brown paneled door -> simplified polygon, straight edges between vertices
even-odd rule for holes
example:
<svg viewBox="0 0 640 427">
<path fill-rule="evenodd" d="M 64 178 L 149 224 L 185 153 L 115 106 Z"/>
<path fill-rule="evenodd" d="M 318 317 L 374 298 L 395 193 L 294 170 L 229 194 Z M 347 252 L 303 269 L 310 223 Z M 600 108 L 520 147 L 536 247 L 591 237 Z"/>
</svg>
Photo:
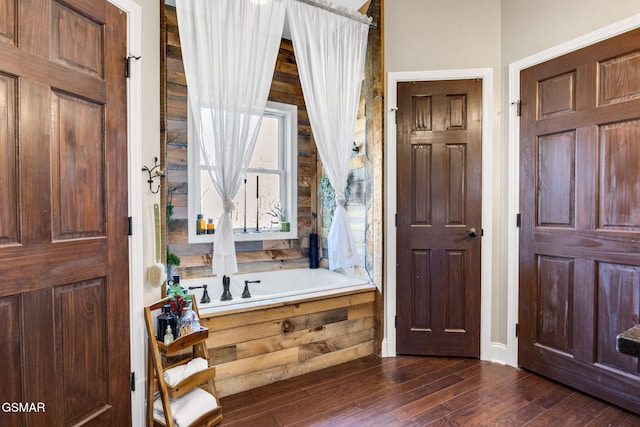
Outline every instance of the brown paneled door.
<svg viewBox="0 0 640 427">
<path fill-rule="evenodd" d="M 521 203 L 519 310 L 519 364 L 524 367 L 636 412 L 640 412 L 640 372 L 637 358 L 616 352 L 616 335 L 640 322 L 640 29 L 630 32 L 524 70 L 521 74 Z"/>
<path fill-rule="evenodd" d="M 0 334 L 3 368 L 0 390 L 0 426 L 45 426 L 86 425 L 123 426 L 131 424 L 129 377 L 129 313 L 127 199 L 127 140 L 125 59 L 126 55 L 126 15 L 105 0 L 0 0 Z"/>
<path fill-rule="evenodd" d="M 450 81 L 408 82 L 398 83 L 397 142 L 397 266 L 396 291 L 397 295 L 396 352 L 403 354 L 479 357 L 480 344 L 481 187 L 482 80 L 452 80 Z"/>
</svg>

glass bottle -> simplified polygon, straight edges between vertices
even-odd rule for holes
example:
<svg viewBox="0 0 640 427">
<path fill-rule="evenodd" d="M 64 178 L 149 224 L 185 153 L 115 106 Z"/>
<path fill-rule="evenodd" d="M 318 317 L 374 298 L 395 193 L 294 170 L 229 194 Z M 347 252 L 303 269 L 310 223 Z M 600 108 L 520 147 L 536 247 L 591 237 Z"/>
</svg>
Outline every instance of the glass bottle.
<svg viewBox="0 0 640 427">
<path fill-rule="evenodd" d="M 200 330 L 202 328 L 199 321 L 198 317 L 195 315 L 195 311 L 193 314 L 192 328 L 192 332 L 196 332 Z"/>
<path fill-rule="evenodd" d="M 196 229 L 196 234 L 199 235 L 205 234 L 206 230 L 206 226 L 205 221 L 202 214 L 197 214 Z"/>
<path fill-rule="evenodd" d="M 185 336 L 192 332 L 192 320 L 189 313 L 190 311 L 188 306 L 184 307 L 178 322 L 179 331 L 178 336 L 180 337 Z"/>
<path fill-rule="evenodd" d="M 206 234 L 214 234 L 215 232 L 215 228 L 212 217 L 211 219 L 210 217 L 208 220 L 206 231 Z"/>
</svg>

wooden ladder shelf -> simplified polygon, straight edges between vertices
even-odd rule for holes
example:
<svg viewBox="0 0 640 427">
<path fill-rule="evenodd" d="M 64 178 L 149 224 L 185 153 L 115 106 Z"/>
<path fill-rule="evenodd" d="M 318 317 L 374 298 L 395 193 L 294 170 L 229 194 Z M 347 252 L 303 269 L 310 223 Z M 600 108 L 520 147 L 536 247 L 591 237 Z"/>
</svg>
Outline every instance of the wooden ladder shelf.
<svg viewBox="0 0 640 427">
<path fill-rule="evenodd" d="M 208 350 L 206 346 L 209 330 L 205 328 L 199 330 L 178 338 L 168 345 L 156 338 L 152 313 L 170 302 L 170 298 L 167 297 L 145 308 L 144 312 L 149 344 L 148 353 L 147 396 L 147 426 L 175 427 L 174 416 L 170 403 L 170 399 L 177 399 L 194 389 L 199 387 L 215 397 L 217 406 L 213 409 L 202 414 L 188 426 L 193 427 L 209 427 L 220 423 L 222 419 L 222 412 L 214 382 L 215 372 L 215 367 L 211 366 L 201 371 L 194 373 L 173 386 L 165 382 L 164 371 L 185 364 L 197 357 L 203 357 L 209 364 Z M 165 421 L 154 417 L 154 403 L 157 392 L 163 407 Z M 187 358 L 177 363 L 169 364 L 167 360 L 169 356 L 187 351 L 191 353 Z M 196 301 L 192 300 L 192 309 L 199 318 Z"/>
</svg>

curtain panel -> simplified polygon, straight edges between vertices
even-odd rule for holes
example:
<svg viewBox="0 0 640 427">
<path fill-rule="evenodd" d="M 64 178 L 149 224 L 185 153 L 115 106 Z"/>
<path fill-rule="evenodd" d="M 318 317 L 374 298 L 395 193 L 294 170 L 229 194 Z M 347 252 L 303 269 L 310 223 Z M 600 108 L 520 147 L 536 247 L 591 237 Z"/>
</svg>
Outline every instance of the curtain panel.
<svg viewBox="0 0 640 427">
<path fill-rule="evenodd" d="M 357 251 L 345 206 L 345 190 L 348 178 L 364 65 L 370 19 L 358 13 L 342 8 L 336 13 L 330 10 L 332 5 L 320 1 L 300 0 L 285 0 L 288 20 L 299 71 L 304 98 L 317 148 L 329 179 L 336 192 L 336 210 L 328 235 L 328 257 L 330 269 L 345 268 L 362 264 Z"/>
<path fill-rule="evenodd" d="M 189 132 L 191 140 L 200 145 L 202 155 L 216 190 L 223 200 L 223 211 L 220 216 L 215 236 L 212 266 L 213 272 L 219 276 L 237 273 L 237 266 L 231 214 L 235 209 L 233 201 L 238 192 L 252 155 L 272 80 L 281 39 L 285 15 L 285 6 L 283 0 L 177 0 L 176 4 L 183 59 L 187 83 L 190 120 Z"/>
</svg>

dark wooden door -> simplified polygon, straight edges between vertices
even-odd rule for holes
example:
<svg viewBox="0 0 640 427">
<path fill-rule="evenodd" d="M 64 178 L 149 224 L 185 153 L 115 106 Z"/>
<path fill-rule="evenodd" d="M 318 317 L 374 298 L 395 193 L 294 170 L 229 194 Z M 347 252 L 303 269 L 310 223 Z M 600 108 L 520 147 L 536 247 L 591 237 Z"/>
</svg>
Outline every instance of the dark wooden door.
<svg viewBox="0 0 640 427">
<path fill-rule="evenodd" d="M 397 353 L 410 354 L 479 357 L 480 345 L 481 187 L 482 82 L 477 80 L 398 83 L 397 142 L 397 207 Z"/>
<path fill-rule="evenodd" d="M 637 358 L 617 353 L 615 336 L 640 321 L 640 31 L 636 30 L 524 70 L 521 74 L 521 212 L 519 310 L 519 362 L 522 366 L 636 412 L 640 412 L 640 372 Z"/>
<path fill-rule="evenodd" d="M 129 311 L 127 209 L 127 141 L 125 60 L 126 54 L 126 15 L 105 0 L 0 0 L 0 316 L 3 369 L 0 391 L 0 403 L 15 402 L 16 406 L 3 406 L 0 411 L 0 426 L 131 425 L 129 378 Z"/>
</svg>

